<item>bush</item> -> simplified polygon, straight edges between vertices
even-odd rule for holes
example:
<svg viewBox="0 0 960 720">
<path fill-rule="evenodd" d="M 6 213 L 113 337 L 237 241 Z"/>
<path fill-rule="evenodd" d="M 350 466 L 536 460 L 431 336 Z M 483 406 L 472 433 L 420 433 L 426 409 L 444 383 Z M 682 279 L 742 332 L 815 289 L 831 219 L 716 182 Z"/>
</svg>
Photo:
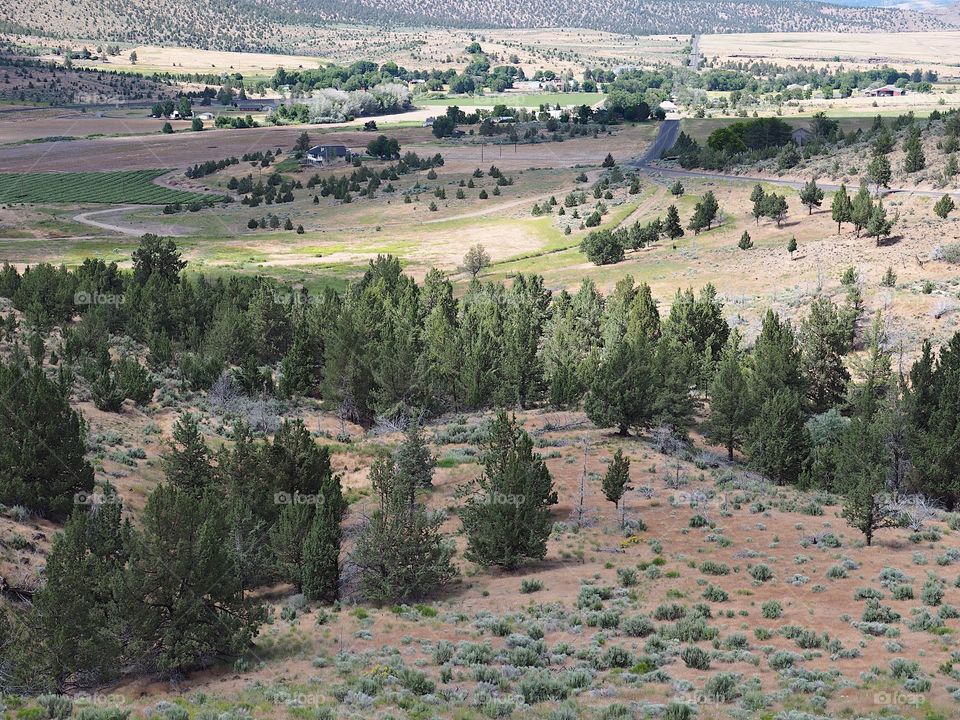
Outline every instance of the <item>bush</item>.
<svg viewBox="0 0 960 720">
<path fill-rule="evenodd" d="M 722 703 L 727 703 L 731 701 L 739 695 L 737 688 L 740 682 L 740 677 L 738 674 L 723 672 L 710 678 L 704 688 L 705 694 L 710 698 Z"/>
<path fill-rule="evenodd" d="M 523 697 L 526 704 L 530 705 L 551 700 L 564 700 L 568 694 L 568 689 L 560 680 L 554 677 L 548 672 L 544 670 L 535 670 L 524 675 L 517 685 L 517 690 Z"/>
<path fill-rule="evenodd" d="M 629 568 L 619 568 L 617 571 L 618 579 L 623 587 L 631 587 L 637 584 L 637 575 L 636 570 Z"/>
<path fill-rule="evenodd" d="M 654 632 L 654 625 L 649 619 L 641 615 L 635 615 L 622 620 L 620 624 L 620 631 L 625 635 L 632 637 L 646 637 L 650 635 Z"/>
<path fill-rule="evenodd" d="M 688 646 L 682 650 L 681 657 L 686 667 L 699 670 L 708 670 L 710 666 L 710 657 L 704 650 L 696 646 Z"/>
<path fill-rule="evenodd" d="M 771 601 L 764 602 L 761 607 L 763 617 L 767 619 L 777 619 L 782 616 L 783 610 L 781 603 L 775 600 L 769 600 Z"/>
<path fill-rule="evenodd" d="M 50 720 L 65 720 L 71 716 L 73 711 L 73 703 L 70 698 L 62 695 L 47 694 L 38 697 L 37 702 L 44 713 L 44 717 Z"/>
<path fill-rule="evenodd" d="M 773 578 L 774 574 L 770 567 L 762 563 L 757 565 L 756 565 L 750 569 L 750 575 L 758 582 L 765 582 Z"/>
<path fill-rule="evenodd" d="M 729 594 L 724 590 L 712 585 L 708 585 L 702 596 L 706 600 L 713 602 L 726 602 L 729 598 Z"/>
<path fill-rule="evenodd" d="M 925 605 L 932 606 L 937 606 L 942 602 L 944 595 L 944 583 L 941 579 L 931 575 L 925 582 L 921 591 L 920 599 Z"/>
<path fill-rule="evenodd" d="M 702 573 L 715 576 L 722 576 L 729 575 L 731 571 L 729 566 L 723 563 L 719 563 L 714 561 L 705 561 L 701 563 L 699 568 Z"/>
<path fill-rule="evenodd" d="M 541 580 L 535 579 L 525 579 L 521 581 L 520 588 L 520 592 L 524 594 L 530 594 L 542 590 L 544 586 Z"/>
</svg>

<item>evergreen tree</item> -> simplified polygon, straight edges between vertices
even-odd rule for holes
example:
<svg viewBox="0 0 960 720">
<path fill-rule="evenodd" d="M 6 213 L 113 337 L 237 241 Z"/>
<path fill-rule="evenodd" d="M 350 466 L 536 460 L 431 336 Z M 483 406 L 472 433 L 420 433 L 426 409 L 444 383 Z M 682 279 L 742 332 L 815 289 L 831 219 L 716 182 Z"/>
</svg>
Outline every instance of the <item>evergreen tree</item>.
<svg viewBox="0 0 960 720">
<path fill-rule="evenodd" d="M 664 231 L 667 237 L 674 241 L 683 236 L 684 232 L 682 225 L 681 225 L 678 211 L 676 205 L 670 205 L 667 210 L 664 227 Z"/>
<path fill-rule="evenodd" d="M 474 491 L 461 510 L 461 517 L 468 540 L 466 558 L 483 566 L 499 566 L 512 570 L 528 560 L 545 558 L 547 541 L 552 527 L 549 507 L 558 502 L 550 474 L 541 457 L 533 452 L 533 442 L 527 433 L 501 410 L 491 424 L 482 457 L 484 471 L 475 481 Z"/>
<path fill-rule="evenodd" d="M 654 417 L 655 388 L 653 378 L 653 355 L 649 342 L 640 339 L 634 340 L 624 339 L 605 349 L 594 372 L 589 391 L 584 400 L 584 408 L 589 419 L 599 427 L 616 427 L 620 435 L 627 435 L 630 428 L 641 429 L 647 427 Z"/>
<path fill-rule="evenodd" d="M 361 592 L 367 600 L 376 604 L 396 603 L 427 596 L 442 588 L 456 577 L 457 571 L 452 563 L 453 547 L 442 540 L 439 530 L 443 517 L 428 511 L 415 499 L 417 478 L 406 475 L 397 468 L 390 456 L 381 456 L 372 466 L 370 474 L 371 485 L 378 499 L 378 506 L 358 538 L 351 560 L 359 568 Z"/>
<path fill-rule="evenodd" d="M 866 351 L 863 355 L 853 358 L 851 365 L 859 381 L 849 387 L 850 405 L 855 408 L 858 415 L 871 419 L 879 409 L 889 389 L 892 378 L 891 357 L 886 347 L 887 337 L 880 311 L 877 311 L 871 326 L 866 333 L 864 340 Z"/>
<path fill-rule="evenodd" d="M 867 169 L 867 177 L 877 188 L 878 197 L 882 187 L 888 187 L 892 176 L 892 172 L 889 160 L 885 155 L 877 155 L 873 157 Z"/>
<path fill-rule="evenodd" d="M 179 273 L 187 264 L 182 258 L 173 240 L 152 234 L 146 234 L 141 237 L 139 245 L 132 255 L 133 265 L 133 279 L 140 286 L 144 286 L 151 277 L 156 277 L 165 283 L 176 284 L 180 281 Z"/>
<path fill-rule="evenodd" d="M 820 207 L 824 198 L 824 191 L 817 186 L 815 179 L 810 179 L 800 191 L 800 199 L 802 203 L 808 207 L 808 214 L 812 215 L 813 207 Z"/>
<path fill-rule="evenodd" d="M 841 231 L 843 222 L 852 222 L 852 203 L 847 192 L 846 186 L 842 183 L 840 188 L 834 195 L 831 207 L 831 213 L 832 219 L 838 224 L 838 235 Z"/>
<path fill-rule="evenodd" d="M 866 185 L 862 184 L 851 204 L 851 214 L 850 218 L 854 225 L 858 236 L 859 237 L 861 231 L 868 223 L 873 212 L 873 202 Z"/>
<path fill-rule="evenodd" d="M 780 390 L 788 390 L 798 395 L 806 393 L 803 377 L 800 370 L 800 351 L 794 331 L 789 321 L 782 321 L 776 313 L 768 309 L 762 321 L 761 332 L 755 343 L 751 359 L 751 366 L 748 378 L 751 400 L 756 407 Z"/>
<path fill-rule="evenodd" d="M 738 336 L 733 335 L 725 346 L 710 386 L 710 410 L 707 426 L 710 435 L 723 443 L 727 450 L 729 459 L 733 460 L 734 450 L 741 445 L 754 410 L 741 360 Z"/>
<path fill-rule="evenodd" d="M 883 206 L 882 202 L 878 202 L 872 210 L 866 226 L 866 232 L 869 237 L 875 237 L 877 246 L 880 246 L 882 239 L 890 235 L 893 225 L 893 220 L 888 219 L 886 212 Z"/>
<path fill-rule="evenodd" d="M 957 207 L 951 195 L 945 193 L 937 202 L 934 206 L 934 211 L 939 218 L 946 219 L 951 212 Z"/>
<path fill-rule="evenodd" d="M 128 570 L 123 577 L 124 611 L 130 633 L 126 645 L 129 656 L 162 673 L 179 673 L 199 667 L 212 660 L 236 658 L 247 649 L 265 617 L 264 610 L 245 597 L 234 551 L 227 542 L 228 532 L 225 514 L 221 511 L 220 498 L 210 493 L 198 497 L 171 484 L 162 484 L 151 493 L 142 516 L 142 530 L 133 533 Z"/>
<path fill-rule="evenodd" d="M 752 214 L 756 221 L 758 226 L 760 218 L 765 216 L 766 198 L 766 194 L 763 188 L 760 184 L 756 184 L 751 192 L 750 199 L 753 204 L 752 210 Z"/>
<path fill-rule="evenodd" d="M 542 277 L 519 274 L 515 278 L 506 298 L 503 327 L 503 356 L 501 368 L 502 383 L 499 391 L 506 404 L 515 404 L 525 408 L 541 394 L 543 370 L 538 353 L 550 299 L 550 293 L 544 288 Z"/>
<path fill-rule="evenodd" d="M 917 172 L 925 167 L 925 157 L 922 146 L 919 127 L 913 126 L 909 131 L 904 143 L 905 158 L 904 159 L 904 169 L 907 174 Z"/>
<path fill-rule="evenodd" d="M 836 470 L 844 495 L 842 515 L 851 525 L 863 533 L 869 547 L 872 543 L 873 536 L 876 530 L 901 525 L 900 514 L 889 502 L 886 483 L 890 468 L 890 460 L 879 421 L 858 417 L 850 422 L 837 449 Z"/>
<path fill-rule="evenodd" d="M 763 402 L 749 430 L 745 450 L 751 466 L 772 479 L 779 485 L 795 482 L 799 477 L 807 455 L 809 436 L 804 424 L 805 420 L 798 395 L 788 390 L 780 390 Z"/>
<path fill-rule="evenodd" d="M 182 489 L 199 495 L 212 484 L 213 474 L 210 458 L 209 450 L 200 432 L 197 420 L 191 413 L 184 413 L 179 418 L 173 429 L 173 439 L 169 452 L 163 459 L 164 471 L 169 482 Z"/>
<path fill-rule="evenodd" d="M 763 216 L 764 216 L 776 221 L 778 229 L 780 227 L 787 216 L 789 208 L 785 196 L 774 193 L 769 193 L 763 199 L 762 204 Z"/>
<path fill-rule="evenodd" d="M 57 518 L 68 516 L 73 505 L 75 493 L 89 493 L 94 487 L 94 469 L 85 458 L 85 429 L 81 416 L 70 407 L 65 387 L 49 380 L 38 366 L 28 367 L 15 358 L 8 364 L 0 363 L 0 396 L 4 400 L 0 405 L 0 502 L 9 505 L 22 505 L 30 510 Z"/>
<path fill-rule="evenodd" d="M 619 508 L 620 504 L 630 480 L 629 473 L 631 459 L 624 457 L 621 449 L 617 449 L 612 461 L 606 471 L 602 480 L 602 489 L 607 500 Z M 621 515 L 621 526 L 623 526 L 623 515 Z"/>
<path fill-rule="evenodd" d="M 821 413 L 842 402 L 850 377 L 842 358 L 849 349 L 845 326 L 834 304 L 827 298 L 819 298 L 812 303 L 807 317 L 801 325 L 801 365 L 807 389 L 807 398 L 814 413 Z"/>
<path fill-rule="evenodd" d="M 322 496 L 319 503 L 314 510 L 313 521 L 303 543 L 303 556 L 300 586 L 307 600 L 331 603 L 339 598 L 339 559 L 341 543 L 341 521 L 344 503 L 339 493 L 332 497 Z"/>
<path fill-rule="evenodd" d="M 743 250 L 747 250 L 753 248 L 753 242 L 748 232 L 745 229 L 738 243 L 739 249 Z"/>
<path fill-rule="evenodd" d="M 432 486 L 432 477 L 436 462 L 425 442 L 421 426 L 418 420 L 409 419 L 405 428 L 403 441 L 398 445 L 393 454 L 393 459 L 397 472 L 405 477 L 411 478 L 417 488 L 424 487 L 428 488 Z"/>
<path fill-rule="evenodd" d="M 35 621 L 41 638 L 45 670 L 57 691 L 62 692 L 69 686 L 86 687 L 111 680 L 119 674 L 124 653 L 124 619 L 118 607 L 117 586 L 126 559 L 125 536 L 128 531 L 121 523 L 121 506 L 115 494 L 108 488 L 105 503 L 75 509 L 61 533 L 56 536 L 44 570 L 46 582 L 34 598 Z"/>
</svg>

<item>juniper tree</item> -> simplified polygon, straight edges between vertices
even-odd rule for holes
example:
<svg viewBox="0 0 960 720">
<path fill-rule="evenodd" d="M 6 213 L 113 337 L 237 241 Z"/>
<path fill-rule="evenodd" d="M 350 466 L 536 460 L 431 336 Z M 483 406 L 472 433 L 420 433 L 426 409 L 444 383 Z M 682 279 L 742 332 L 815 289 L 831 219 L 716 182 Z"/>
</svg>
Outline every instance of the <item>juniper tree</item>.
<svg viewBox="0 0 960 720">
<path fill-rule="evenodd" d="M 430 595 L 456 578 L 457 570 L 452 563 L 453 547 L 444 541 L 439 530 L 444 518 L 438 514 L 430 512 L 416 500 L 417 477 L 401 472 L 390 456 L 380 456 L 370 470 L 370 482 L 379 503 L 359 536 L 351 559 L 359 571 L 361 593 L 369 601 L 378 605 L 402 602 Z"/>
<path fill-rule="evenodd" d="M 904 159 L 904 171 L 909 174 L 923 169 L 926 165 L 925 158 L 920 137 L 920 131 L 918 127 L 914 126 L 909 131 L 904 143 L 905 158 Z"/>
<path fill-rule="evenodd" d="M 62 692 L 69 686 L 90 686 L 111 680 L 119 674 L 124 655 L 125 619 L 119 607 L 118 585 L 126 560 L 125 539 L 130 530 L 121 522 L 121 504 L 110 487 L 103 496 L 107 502 L 76 507 L 63 529 L 55 538 L 44 572 L 46 582 L 34 598 L 34 621 L 42 639 L 40 648 L 47 674 L 58 692 Z"/>
<path fill-rule="evenodd" d="M 892 230 L 894 222 L 892 219 L 888 219 L 886 211 L 883 206 L 882 202 L 878 202 L 873 208 L 865 228 L 866 232 L 869 237 L 875 237 L 877 246 L 881 245 L 881 240 L 889 236 Z"/>
<path fill-rule="evenodd" d="M 745 229 L 738 243 L 738 248 L 742 250 L 747 250 L 753 248 L 753 242 L 748 232 Z"/>
<path fill-rule="evenodd" d="M 675 205 L 670 205 L 667 210 L 664 226 L 664 232 L 668 238 L 674 241 L 683 236 L 684 232 L 682 225 L 681 225 L 678 211 Z"/>
<path fill-rule="evenodd" d="M 211 492 L 199 497 L 167 482 L 158 486 L 149 497 L 142 515 L 142 529 L 132 534 L 128 570 L 123 576 L 123 609 L 128 625 L 126 648 L 129 657 L 162 674 L 179 673 L 199 667 L 213 660 L 236 658 L 246 651 L 265 617 L 264 609 L 245 597 L 234 551 L 228 543 L 227 518 L 221 510 L 221 499 Z"/>
<path fill-rule="evenodd" d="M 550 474 L 542 458 L 533 451 L 533 442 L 526 432 L 501 410 L 491 424 L 482 451 L 483 472 L 475 481 L 470 495 L 460 512 L 468 543 L 465 555 L 470 560 L 484 566 L 498 566 L 513 570 L 524 562 L 545 558 L 546 544 L 551 530 L 550 507 L 558 502 Z"/>
<path fill-rule="evenodd" d="M 850 376 L 842 358 L 849 349 L 849 336 L 835 305 L 827 298 L 820 298 L 811 303 L 809 315 L 801 323 L 801 366 L 807 389 L 807 398 L 813 412 L 820 413 L 842 402 Z"/>
<path fill-rule="evenodd" d="M 800 199 L 802 203 L 808 207 L 808 214 L 812 216 L 812 211 L 814 207 L 820 207 L 824 198 L 824 191 L 817 186 L 815 179 L 811 179 L 800 191 Z"/>
<path fill-rule="evenodd" d="M 795 482 L 799 476 L 805 460 L 809 443 L 808 432 L 804 425 L 805 419 L 799 398 L 794 392 L 785 389 L 778 391 L 762 403 L 748 431 L 745 447 L 748 459 L 752 467 L 769 477 L 779 485 Z"/>
<path fill-rule="evenodd" d="M 331 603 L 339 598 L 339 558 L 341 546 L 341 522 L 344 504 L 339 493 L 330 498 L 329 492 L 320 497 L 319 502 L 314 509 L 312 523 L 303 543 L 303 555 L 300 579 L 300 586 L 307 600 Z"/>
<path fill-rule="evenodd" d="M 213 474 L 209 450 L 200 432 L 197 419 L 191 413 L 184 413 L 179 418 L 173 429 L 173 440 L 168 453 L 163 459 L 163 465 L 166 477 L 169 482 L 182 489 L 198 495 L 211 485 Z"/>
<path fill-rule="evenodd" d="M 630 459 L 623 456 L 622 450 L 618 449 L 606 471 L 602 480 L 602 489 L 607 500 L 619 508 L 629 482 Z M 621 509 L 621 528 L 624 524 L 624 515 Z"/>
<path fill-rule="evenodd" d="M 934 213 L 942 219 L 946 219 L 951 212 L 957 207 L 951 195 L 945 193 L 937 202 L 934 206 Z"/>
<path fill-rule="evenodd" d="M 867 167 L 867 177 L 877 188 L 876 192 L 878 196 L 882 187 L 888 187 L 892 176 L 892 172 L 889 160 L 885 155 L 875 155 Z"/>
<path fill-rule="evenodd" d="M 729 459 L 733 460 L 734 450 L 741 445 L 754 410 L 750 397 L 747 381 L 743 368 L 738 336 L 733 335 L 724 348 L 709 388 L 710 400 L 710 409 L 707 426 L 710 435 L 723 443 L 727 450 Z"/>
<path fill-rule="evenodd" d="M 56 518 L 67 517 L 73 505 L 75 493 L 88 493 L 94 486 L 93 468 L 85 458 L 85 429 L 81 416 L 71 408 L 65 386 L 48 379 L 40 367 L 27 365 L 14 357 L 9 363 L 0 362 L 0 396 L 5 400 L 0 405 L 0 502 L 9 505 L 22 505 L 33 511 Z"/>
<path fill-rule="evenodd" d="M 840 187 L 836 192 L 833 197 L 831 208 L 831 213 L 832 219 L 838 224 L 838 235 L 841 231 L 843 222 L 850 222 L 852 219 L 852 204 L 847 191 L 845 184 L 842 183 Z"/>
<path fill-rule="evenodd" d="M 901 512 L 889 500 L 886 483 L 890 470 L 890 458 L 883 434 L 880 420 L 860 417 L 856 417 L 848 425 L 837 448 L 836 457 L 836 470 L 844 497 L 842 516 L 854 527 L 863 533 L 869 547 L 872 543 L 873 535 L 877 530 L 901 525 Z"/>
<path fill-rule="evenodd" d="M 641 338 L 620 340 L 611 347 L 605 348 L 593 376 L 588 393 L 584 399 L 584 408 L 589 419 L 600 427 L 616 427 L 620 435 L 627 435 L 629 430 L 647 428 L 654 417 L 656 395 L 653 376 L 653 352 L 649 342 Z"/>
<path fill-rule="evenodd" d="M 756 221 L 758 226 L 760 218 L 765 216 L 765 202 L 766 194 L 761 184 L 756 184 L 751 192 L 750 199 L 753 204 L 752 214 Z"/>
<path fill-rule="evenodd" d="M 413 480 L 415 487 L 431 488 L 433 473 L 436 463 L 426 444 L 421 426 L 418 419 L 409 419 L 404 431 L 404 437 L 402 441 L 393 452 L 393 460 L 396 466 L 396 472 Z"/>
<path fill-rule="evenodd" d="M 860 188 L 854 197 L 851 206 L 850 219 L 856 228 L 857 237 L 859 237 L 861 231 L 868 223 L 873 212 L 873 202 L 868 189 L 865 184 L 861 184 Z"/>
</svg>

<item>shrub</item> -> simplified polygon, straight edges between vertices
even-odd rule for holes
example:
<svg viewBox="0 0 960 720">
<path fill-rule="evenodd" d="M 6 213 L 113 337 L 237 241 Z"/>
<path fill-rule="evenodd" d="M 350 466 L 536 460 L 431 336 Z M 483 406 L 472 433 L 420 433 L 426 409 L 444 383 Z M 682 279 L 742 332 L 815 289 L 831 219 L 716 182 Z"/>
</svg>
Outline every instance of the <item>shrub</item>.
<svg viewBox="0 0 960 720">
<path fill-rule="evenodd" d="M 715 576 L 723 576 L 731 574 L 730 567 L 726 564 L 708 560 L 701 563 L 699 568 L 702 573 Z"/>
<path fill-rule="evenodd" d="M 708 670 L 710 666 L 710 657 L 704 650 L 696 646 L 688 646 L 682 650 L 681 657 L 686 667 L 699 670 Z"/>
<path fill-rule="evenodd" d="M 629 568 L 618 568 L 617 573 L 619 581 L 623 587 L 631 587 L 637 584 L 637 575 L 636 570 Z"/>
<path fill-rule="evenodd" d="M 782 615 L 783 609 L 781 603 L 775 600 L 769 600 L 771 601 L 764 602 L 761 607 L 763 617 L 767 619 L 779 619 Z"/>
<path fill-rule="evenodd" d="M 619 646 L 610 646 L 598 659 L 597 663 L 600 669 L 619 668 L 627 668 L 634 664 L 634 656 L 626 649 Z"/>
<path fill-rule="evenodd" d="M 773 578 L 773 571 L 765 564 L 761 563 L 761 564 L 756 565 L 750 569 L 750 575 L 758 582 L 765 582 Z"/>
<path fill-rule="evenodd" d="M 524 697 L 524 702 L 530 705 L 550 700 L 564 700 L 568 694 L 568 689 L 560 680 L 554 677 L 548 672 L 544 670 L 535 670 L 524 675 L 517 685 L 517 691 Z"/>
<path fill-rule="evenodd" d="M 739 695 L 737 688 L 740 682 L 740 675 L 732 673 L 722 672 L 710 678 L 705 686 L 704 691 L 707 696 L 719 702 L 726 703 L 731 701 Z"/>
<path fill-rule="evenodd" d="M 708 586 L 701 596 L 705 599 L 712 602 L 726 602 L 729 598 L 729 594 L 724 590 L 713 585 L 708 585 Z"/>
<path fill-rule="evenodd" d="M 687 608 L 676 603 L 659 605 L 655 610 L 653 615 L 656 620 L 663 621 L 673 621 L 686 617 L 687 613 Z"/>
<path fill-rule="evenodd" d="M 652 622 L 644 616 L 640 615 L 635 615 L 622 620 L 620 624 L 620 629 L 623 634 L 632 637 L 646 637 L 650 635 L 654 632 L 654 627 Z"/>
<path fill-rule="evenodd" d="M 37 703 L 44 712 L 44 717 L 50 720 L 65 720 L 72 715 L 73 707 L 73 702 L 68 696 L 47 694 L 38 696 Z"/>
<path fill-rule="evenodd" d="M 528 594 L 540 591 L 544 586 L 541 580 L 535 579 L 525 579 L 521 581 L 520 588 L 520 592 L 524 594 Z"/>
<path fill-rule="evenodd" d="M 920 599 L 925 605 L 934 606 L 940 605 L 944 596 L 944 581 L 935 576 L 930 575 L 925 582 L 921 591 Z"/>
<path fill-rule="evenodd" d="M 914 599 L 914 595 L 913 586 L 904 584 L 900 585 L 894 586 L 892 590 L 892 597 L 896 600 L 910 600 Z"/>
</svg>

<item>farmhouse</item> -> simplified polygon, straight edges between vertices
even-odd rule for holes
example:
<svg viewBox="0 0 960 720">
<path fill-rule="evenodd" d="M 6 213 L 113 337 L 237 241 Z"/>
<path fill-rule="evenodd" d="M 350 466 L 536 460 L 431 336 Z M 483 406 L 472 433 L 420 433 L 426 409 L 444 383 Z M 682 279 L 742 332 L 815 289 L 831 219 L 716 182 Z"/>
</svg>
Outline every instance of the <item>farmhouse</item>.
<svg viewBox="0 0 960 720">
<path fill-rule="evenodd" d="M 864 91 L 864 95 L 868 97 L 894 97 L 906 95 L 907 93 L 906 89 L 890 84 L 876 88 L 871 88 Z"/>
<path fill-rule="evenodd" d="M 309 149 L 306 157 L 308 161 L 322 164 L 333 162 L 341 158 L 348 161 L 352 159 L 353 154 L 351 150 L 344 145 L 318 145 Z"/>
<path fill-rule="evenodd" d="M 523 80 L 519 81 L 514 81 L 513 88 L 517 90 L 528 91 L 538 91 L 543 89 L 543 84 L 541 81 L 533 80 Z"/>
</svg>

